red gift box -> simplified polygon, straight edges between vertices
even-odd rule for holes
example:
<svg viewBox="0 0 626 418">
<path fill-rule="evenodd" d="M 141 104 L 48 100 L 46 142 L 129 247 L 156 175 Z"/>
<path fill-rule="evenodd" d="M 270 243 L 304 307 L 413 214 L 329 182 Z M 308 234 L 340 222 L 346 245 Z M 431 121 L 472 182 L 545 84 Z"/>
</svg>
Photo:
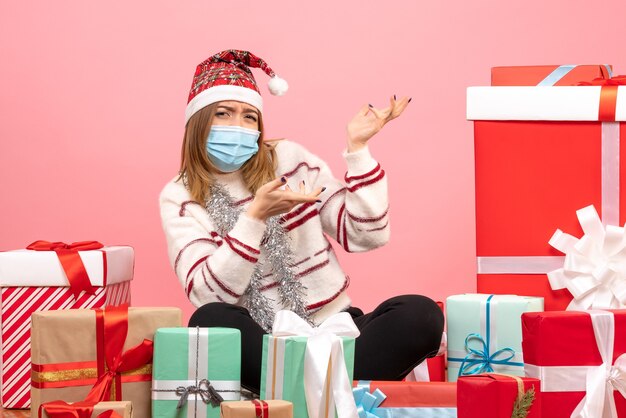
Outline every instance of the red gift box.
<svg viewBox="0 0 626 418">
<path fill-rule="evenodd" d="M 585 392 L 587 387 L 594 387 L 593 394 L 604 390 L 608 393 L 617 387 L 625 385 L 626 370 L 622 363 L 626 363 L 626 356 L 616 362 L 619 357 L 626 352 L 626 310 L 613 310 L 611 311 L 564 311 L 523 313 L 522 318 L 523 346 L 526 376 L 541 378 L 542 413 L 544 417 L 557 418 L 568 418 L 583 399 L 590 401 L 590 392 Z M 626 400 L 620 392 L 614 391 L 613 397 L 619 417 L 626 417 Z M 587 413 L 592 417 L 602 417 L 602 411 L 592 409 Z M 602 396 L 595 401 L 603 407 L 610 408 Z M 588 377 L 600 379 L 588 381 Z M 600 376 L 594 376 L 598 371 Z"/>
<path fill-rule="evenodd" d="M 596 78 L 609 78 L 611 75 L 611 65 L 540 65 L 538 66 L 509 66 L 493 67 L 491 70 L 491 86 L 530 86 L 545 85 L 564 86 L 575 85 L 581 81 L 590 81 Z"/>
<path fill-rule="evenodd" d="M 540 383 L 538 379 L 496 374 L 482 374 L 470 376 L 461 376 L 457 382 L 457 392 L 458 418 L 492 418 L 511 417 L 516 399 L 520 393 L 520 382 L 524 393 L 533 388 L 535 393 L 534 401 L 528 411 L 527 418 L 541 418 L 541 402 Z"/>
<path fill-rule="evenodd" d="M 603 223 L 624 225 L 626 210 L 619 210 L 626 202 L 626 193 L 618 185 L 626 180 L 626 169 L 619 169 L 626 156 L 626 130 L 620 121 L 626 121 L 625 86 L 513 87 L 469 87 L 467 99 L 467 118 L 474 121 L 476 188 L 476 226 L 478 266 L 477 289 L 479 293 L 544 296 L 546 310 L 564 310 L 572 298 L 567 290 L 551 290 L 546 274 L 563 266 L 563 255 L 547 243 L 557 228 L 578 236 L 583 235 L 575 214 L 578 209 L 591 205 L 601 210 Z"/>
<path fill-rule="evenodd" d="M 390 381 L 354 381 L 354 387 L 366 387 L 369 392 L 373 392 L 377 389 L 381 390 L 387 397 L 379 407 L 383 408 L 429 407 L 456 408 L 457 403 L 456 401 L 457 391 L 456 382 L 412 382 Z"/>
<path fill-rule="evenodd" d="M 130 285 L 133 277 L 134 261 L 134 250 L 127 246 L 102 247 L 102 245 L 84 245 L 93 243 L 78 243 L 76 251 L 66 248 L 71 246 L 60 243 L 46 243 L 38 240 L 39 250 L 21 250 L 0 252 L 0 323 L 2 362 L 1 361 L 2 405 L 6 408 L 28 408 L 30 404 L 30 336 L 31 314 L 36 311 L 88 308 L 97 308 L 130 303 Z M 76 296 L 76 292 L 70 286 L 72 282 L 67 272 L 82 274 L 88 280 L 87 286 L 93 286 L 93 294 L 82 292 Z M 59 255 L 54 248 L 63 250 L 64 254 Z M 71 260 L 72 255 L 78 259 Z M 47 246 L 49 250 L 42 250 Z"/>
</svg>

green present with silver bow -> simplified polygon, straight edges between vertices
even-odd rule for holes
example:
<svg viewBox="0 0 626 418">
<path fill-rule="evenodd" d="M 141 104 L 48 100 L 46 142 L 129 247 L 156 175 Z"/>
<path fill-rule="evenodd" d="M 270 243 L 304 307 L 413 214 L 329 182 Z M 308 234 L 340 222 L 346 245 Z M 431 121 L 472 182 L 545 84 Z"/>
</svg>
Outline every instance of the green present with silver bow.
<svg viewBox="0 0 626 418">
<path fill-rule="evenodd" d="M 313 327 L 292 312 L 283 310 L 278 312 L 273 326 L 272 335 L 264 335 L 261 373 L 260 398 L 266 400 L 279 399 L 293 402 L 293 416 L 299 418 L 352 418 L 358 415 L 352 392 L 355 340 L 359 333 L 349 314 L 344 312 L 331 316 L 318 327 Z"/>
<path fill-rule="evenodd" d="M 161 328 L 155 333 L 152 390 L 152 418 L 220 418 L 220 404 L 222 400 L 240 400 L 241 335 L 239 330 L 228 328 Z"/>
<path fill-rule="evenodd" d="M 456 381 L 459 375 L 469 375 L 488 372 L 495 372 L 520 376 L 524 376 L 524 367 L 522 349 L 521 315 L 525 312 L 544 311 L 543 298 L 511 295 L 465 294 L 447 297 L 446 306 L 448 361 L 448 381 Z"/>
</svg>

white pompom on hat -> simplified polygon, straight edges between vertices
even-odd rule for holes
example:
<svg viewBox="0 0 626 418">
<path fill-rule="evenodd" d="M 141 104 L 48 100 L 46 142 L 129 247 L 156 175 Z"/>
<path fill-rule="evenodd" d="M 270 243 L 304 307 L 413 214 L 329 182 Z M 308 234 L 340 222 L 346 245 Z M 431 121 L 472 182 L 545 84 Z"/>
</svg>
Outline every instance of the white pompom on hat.
<svg viewBox="0 0 626 418">
<path fill-rule="evenodd" d="M 272 95 L 281 96 L 287 92 L 288 88 L 287 82 L 276 75 L 266 62 L 248 51 L 234 50 L 225 50 L 209 58 L 198 65 L 194 76 L 185 113 L 187 123 L 192 115 L 208 105 L 221 101 L 230 100 L 240 101 L 252 105 L 262 112 L 262 98 L 258 87 L 250 68 L 260 68 L 271 78 L 268 84 L 268 89 Z"/>
</svg>

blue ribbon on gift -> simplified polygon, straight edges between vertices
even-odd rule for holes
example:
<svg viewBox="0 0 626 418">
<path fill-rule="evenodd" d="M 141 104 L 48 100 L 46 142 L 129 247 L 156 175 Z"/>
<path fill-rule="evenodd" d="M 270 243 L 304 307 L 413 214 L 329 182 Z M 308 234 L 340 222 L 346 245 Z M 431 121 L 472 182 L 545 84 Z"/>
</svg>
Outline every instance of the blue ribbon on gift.
<svg viewBox="0 0 626 418">
<path fill-rule="evenodd" d="M 386 396 L 380 389 L 376 389 L 373 393 L 369 393 L 369 381 L 359 381 L 358 386 L 352 389 L 357 407 L 359 418 L 457 418 L 457 413 L 456 408 L 444 407 L 424 407 L 382 408 L 379 407 L 386 398 Z"/>
<path fill-rule="evenodd" d="M 505 365 L 523 367 L 523 363 L 510 361 L 516 355 L 513 349 L 508 347 L 498 350 L 491 354 L 489 351 L 491 335 L 491 300 L 495 295 L 491 295 L 487 298 L 486 305 L 486 335 L 484 339 L 479 333 L 470 333 L 465 340 L 465 350 L 469 353 L 463 359 L 457 358 L 449 358 L 448 361 L 460 361 L 461 365 L 457 376 L 478 374 L 488 372 L 494 372 L 492 365 Z M 478 349 L 470 347 L 470 340 L 478 340 L 481 345 Z"/>
<path fill-rule="evenodd" d="M 553 86 L 567 74 L 578 65 L 561 65 L 554 70 L 539 83 L 538 82 L 537 86 Z M 609 65 L 604 65 L 610 78 L 612 77 L 612 73 L 611 69 Z"/>
<path fill-rule="evenodd" d="M 372 411 L 376 408 L 386 399 L 386 395 L 377 388 L 373 393 L 369 393 L 368 388 L 361 386 L 359 387 L 353 388 L 353 393 L 357 407 L 359 418 L 380 418 Z"/>
</svg>

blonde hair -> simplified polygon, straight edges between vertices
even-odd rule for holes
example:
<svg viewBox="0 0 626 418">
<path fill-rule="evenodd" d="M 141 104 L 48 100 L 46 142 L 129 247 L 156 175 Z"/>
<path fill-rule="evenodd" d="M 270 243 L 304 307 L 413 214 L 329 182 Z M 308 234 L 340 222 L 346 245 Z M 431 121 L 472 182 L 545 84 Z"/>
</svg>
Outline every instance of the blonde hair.
<svg viewBox="0 0 626 418">
<path fill-rule="evenodd" d="M 214 103 L 203 108 L 191 117 L 186 126 L 181 152 L 180 178 L 184 179 L 193 200 L 203 205 L 210 196 L 209 190 L 215 179 L 214 175 L 220 171 L 211 162 L 207 155 L 206 144 L 211 125 L 219 103 Z M 259 151 L 242 166 L 241 171 L 244 182 L 249 190 L 253 195 L 264 184 L 274 179 L 277 162 L 274 147 L 263 143 L 264 135 L 262 117 L 259 113 L 259 129 L 261 133 L 258 141 Z"/>
</svg>

